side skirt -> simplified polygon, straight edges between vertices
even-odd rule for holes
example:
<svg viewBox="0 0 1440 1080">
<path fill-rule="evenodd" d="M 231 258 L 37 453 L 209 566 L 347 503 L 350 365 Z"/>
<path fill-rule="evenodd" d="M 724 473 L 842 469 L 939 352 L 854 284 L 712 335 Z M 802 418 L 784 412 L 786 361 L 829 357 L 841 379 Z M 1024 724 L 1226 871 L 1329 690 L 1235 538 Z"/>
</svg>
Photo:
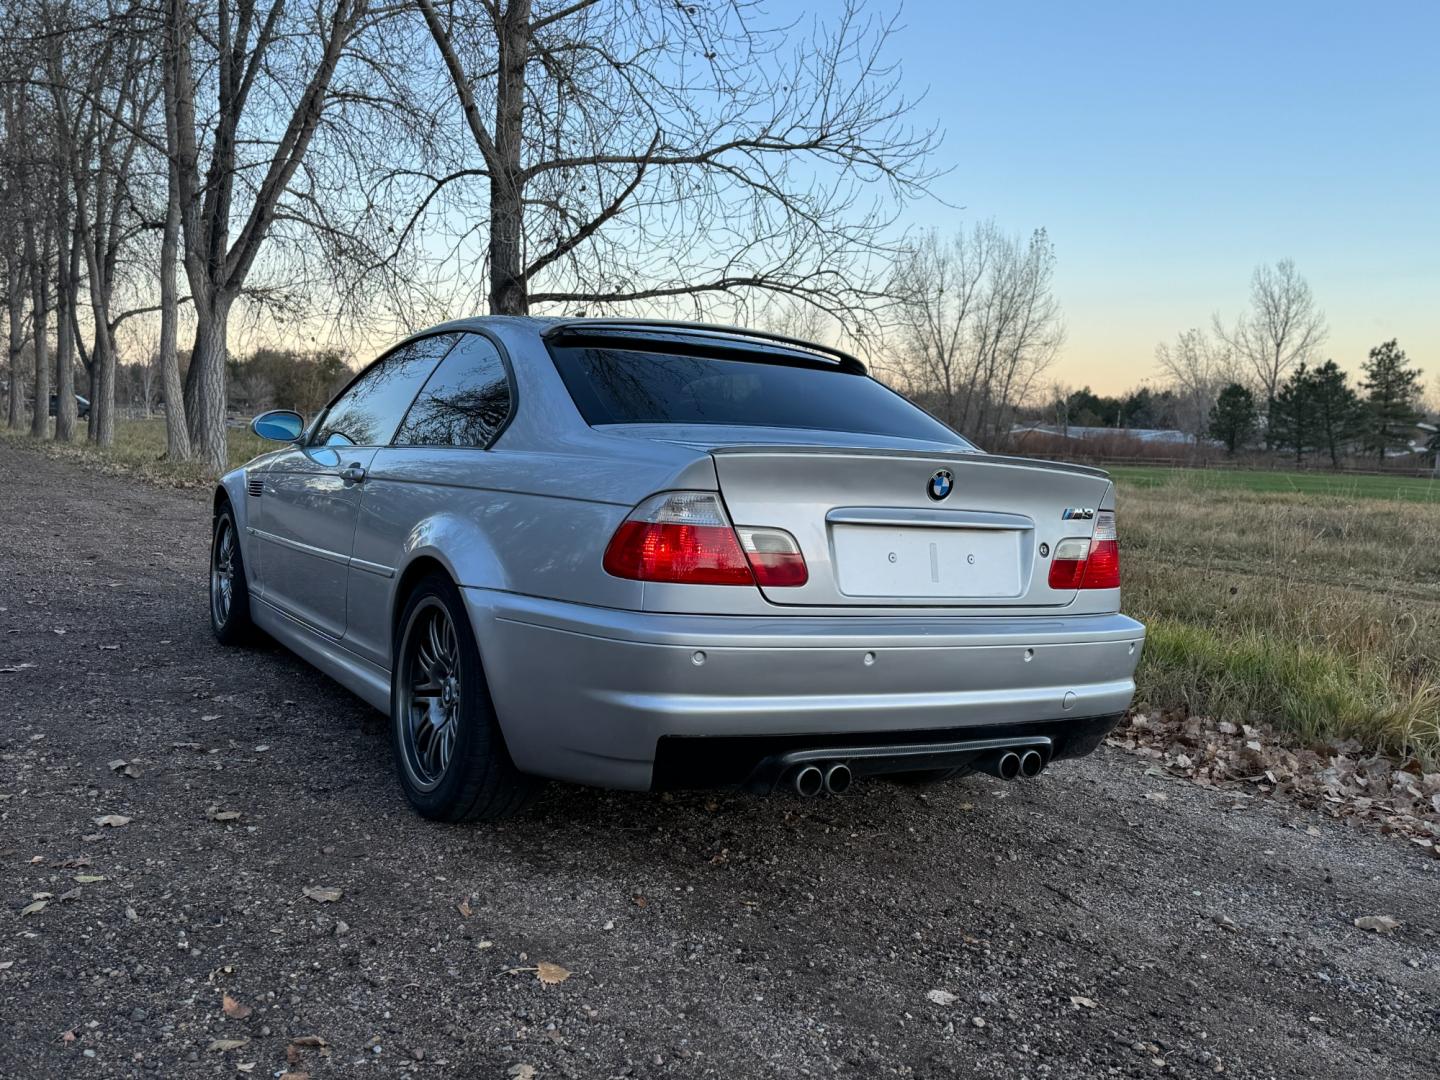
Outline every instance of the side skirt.
<svg viewBox="0 0 1440 1080">
<path fill-rule="evenodd" d="M 390 673 L 345 649 L 336 641 L 260 598 L 252 596 L 252 616 L 256 624 L 297 655 L 375 708 L 388 715 L 390 711 Z"/>
</svg>

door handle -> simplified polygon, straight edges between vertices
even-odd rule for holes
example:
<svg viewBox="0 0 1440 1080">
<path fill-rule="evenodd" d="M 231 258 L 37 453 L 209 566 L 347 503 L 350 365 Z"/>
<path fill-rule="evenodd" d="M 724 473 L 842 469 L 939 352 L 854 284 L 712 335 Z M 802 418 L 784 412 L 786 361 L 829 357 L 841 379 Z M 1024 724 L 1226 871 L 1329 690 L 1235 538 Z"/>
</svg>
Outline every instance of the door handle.
<svg viewBox="0 0 1440 1080">
<path fill-rule="evenodd" d="M 359 483 L 363 482 L 367 474 L 366 468 L 358 463 L 353 463 L 341 469 L 339 475 L 347 483 Z"/>
</svg>

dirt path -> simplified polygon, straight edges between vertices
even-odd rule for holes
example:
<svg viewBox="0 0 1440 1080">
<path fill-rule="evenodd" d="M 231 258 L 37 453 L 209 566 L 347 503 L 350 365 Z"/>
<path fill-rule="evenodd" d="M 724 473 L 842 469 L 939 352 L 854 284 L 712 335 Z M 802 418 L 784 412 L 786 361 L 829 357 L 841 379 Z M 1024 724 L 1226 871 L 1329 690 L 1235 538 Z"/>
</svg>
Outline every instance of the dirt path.
<svg viewBox="0 0 1440 1080">
<path fill-rule="evenodd" d="M 209 506 L 203 494 L 166 491 L 73 469 L 0 440 L 0 670 L 0 725 L 0 1078 L 277 1076 L 293 1038 L 319 1035 L 327 1046 L 292 1048 L 292 1071 L 328 1076 L 528 1077 L 573 1077 L 1028 1076 L 1435 1077 L 1440 1063 L 1440 860 L 1298 811 L 1147 775 L 1142 761 L 1111 749 L 1018 786 L 974 778 L 924 793 L 877 783 L 830 802 L 699 794 L 670 798 L 555 787 L 529 817 L 502 827 L 437 827 L 411 815 L 394 781 L 381 718 L 278 648 L 232 652 L 212 643 L 203 600 Z M 1402 920 L 1394 934 L 1364 933 L 1351 920 L 1382 913 Z M 529 970 L 544 960 L 574 973 L 560 985 L 542 985 Z M 222 1014 L 222 993 L 254 1011 L 240 1020 Z M 307 886 L 341 890 L 333 903 L 307 898 Z M 137 779 L 109 768 L 118 759 L 135 764 Z"/>
</svg>

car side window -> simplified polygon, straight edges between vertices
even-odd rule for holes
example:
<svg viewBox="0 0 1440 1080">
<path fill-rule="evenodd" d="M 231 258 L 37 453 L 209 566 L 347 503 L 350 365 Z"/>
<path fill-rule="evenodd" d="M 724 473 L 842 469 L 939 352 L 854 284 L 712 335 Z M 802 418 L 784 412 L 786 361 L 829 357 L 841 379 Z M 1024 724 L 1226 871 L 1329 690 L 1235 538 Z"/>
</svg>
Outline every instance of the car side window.
<svg viewBox="0 0 1440 1080">
<path fill-rule="evenodd" d="M 378 360 L 351 384 L 330 406 L 311 441 L 312 445 L 337 446 L 388 446 L 417 393 L 460 335 L 440 334 L 423 338 L 400 347 Z"/>
<path fill-rule="evenodd" d="M 512 405 L 511 389 L 507 371 L 497 347 L 485 337 L 475 334 L 463 334 L 459 343 L 441 362 L 417 397 L 394 440 L 395 445 L 426 446 L 487 447 L 509 419 Z"/>
</svg>

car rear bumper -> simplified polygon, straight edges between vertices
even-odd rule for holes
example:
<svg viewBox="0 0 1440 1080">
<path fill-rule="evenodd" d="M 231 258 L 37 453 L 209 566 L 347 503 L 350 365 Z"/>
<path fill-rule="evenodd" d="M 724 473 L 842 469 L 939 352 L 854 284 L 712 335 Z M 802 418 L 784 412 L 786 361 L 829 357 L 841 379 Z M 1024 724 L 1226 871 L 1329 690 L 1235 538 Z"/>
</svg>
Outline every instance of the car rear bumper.
<svg viewBox="0 0 1440 1080">
<path fill-rule="evenodd" d="M 751 737 L 764 742 L 902 741 L 1003 731 L 1041 724 L 1061 744 L 1089 751 L 1099 739 L 1089 735 L 1103 717 L 1106 726 L 1129 706 L 1144 636 L 1144 626 L 1121 614 L 1006 618 L 818 616 L 711 616 L 659 614 L 596 608 L 475 589 L 465 589 L 493 698 L 511 754 L 524 771 L 599 786 L 640 789 L 683 783 L 686 776 L 668 767 L 655 776 L 662 738 L 670 748 L 682 740 L 693 759 L 696 739 L 717 739 L 715 750 Z"/>
</svg>

